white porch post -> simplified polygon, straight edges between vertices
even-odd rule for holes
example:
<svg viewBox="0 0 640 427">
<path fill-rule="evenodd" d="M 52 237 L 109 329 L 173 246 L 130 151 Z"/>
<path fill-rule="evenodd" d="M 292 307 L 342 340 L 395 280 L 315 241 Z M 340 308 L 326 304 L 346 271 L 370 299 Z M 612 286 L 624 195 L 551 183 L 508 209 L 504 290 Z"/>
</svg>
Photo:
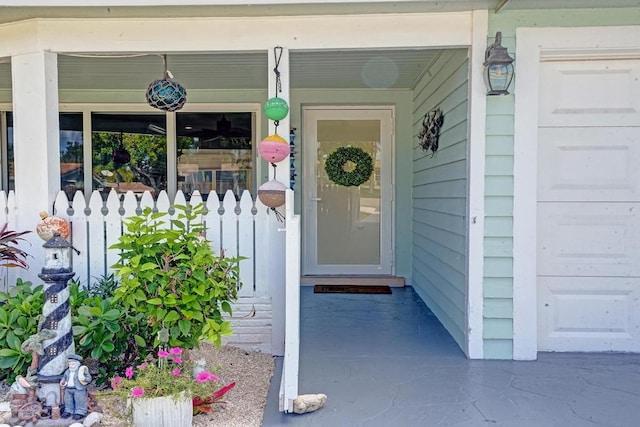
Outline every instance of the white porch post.
<svg viewBox="0 0 640 427">
<path fill-rule="evenodd" d="M 273 257 L 283 262 L 271 262 L 272 268 L 270 276 L 271 280 L 272 316 L 272 352 L 276 355 L 283 355 L 285 351 L 284 347 L 285 339 L 285 276 L 286 268 L 284 224 L 277 222 L 274 214 L 271 221 L 277 223 L 274 228 L 279 231 L 272 236 L 270 252 Z M 274 55 L 273 47 L 268 53 L 268 91 L 267 98 L 278 96 L 290 104 L 289 95 L 290 91 L 289 68 L 289 50 L 283 47 L 281 57 L 279 48 Z M 289 162 L 289 155 L 276 165 L 276 179 L 289 188 L 290 169 Z M 278 134 L 287 141 L 289 140 L 290 117 L 288 116 L 279 121 Z M 276 92 L 277 82 L 274 70 L 277 60 L 280 73 L 281 92 Z M 268 127 L 268 135 L 275 133 L 275 126 L 273 121 L 269 120 Z M 268 179 L 273 179 L 273 168 L 268 164 Z"/>
<path fill-rule="evenodd" d="M 16 203 L 19 214 L 16 225 L 18 231 L 27 230 L 34 230 L 39 218 L 39 212 L 44 211 L 50 213 L 52 204 L 60 188 L 58 93 L 57 54 L 46 51 L 40 51 L 11 56 L 12 76 L 12 87 L 14 126 L 14 166 Z M 41 248 L 42 242 L 34 232 L 26 236 L 32 243 L 31 247 L 24 248 L 35 256 Z M 41 266 L 32 265 L 28 272 L 21 274 L 26 280 L 25 274 L 34 282 L 39 280 L 36 275 Z"/>
</svg>

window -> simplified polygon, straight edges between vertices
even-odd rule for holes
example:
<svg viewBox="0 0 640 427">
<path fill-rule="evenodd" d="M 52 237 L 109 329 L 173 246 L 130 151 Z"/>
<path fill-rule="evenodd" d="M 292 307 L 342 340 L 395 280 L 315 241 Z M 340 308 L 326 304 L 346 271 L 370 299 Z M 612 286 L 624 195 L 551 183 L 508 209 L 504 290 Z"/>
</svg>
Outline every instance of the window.
<svg viewBox="0 0 640 427">
<path fill-rule="evenodd" d="M 252 113 L 176 113 L 177 149 L 177 188 L 183 191 L 188 198 L 196 189 L 205 197 L 211 191 L 216 191 L 221 200 L 229 189 L 238 199 L 244 190 L 252 190 L 253 177 L 252 132 L 253 124 Z"/>
<path fill-rule="evenodd" d="M 167 190 L 167 152 L 166 119 L 164 114 L 123 114 L 91 113 L 92 133 L 92 189 L 100 191 L 105 199 L 113 188 L 121 195 L 130 190 L 139 195 L 148 190 L 154 197 L 162 190 Z"/>
<path fill-rule="evenodd" d="M 89 112 L 60 112 L 60 185 L 71 201 L 77 190 L 85 192 L 99 191 L 105 199 L 112 189 L 122 195 L 130 190 L 139 195 L 148 190 L 155 197 L 161 190 L 182 190 L 188 200 L 194 191 L 199 191 L 205 200 L 211 191 L 216 191 L 221 201 L 229 189 L 239 199 L 245 189 L 255 194 L 255 178 L 254 143 L 256 131 L 256 112 L 191 112 L 163 113 Z M 12 112 L 6 112 L 6 163 L 3 190 L 15 190 L 13 126 Z M 91 140 L 85 142 L 83 124 L 90 115 Z M 176 165 L 167 165 L 167 150 L 175 150 Z M 172 128 L 167 129 L 167 114 L 175 114 L 175 136 Z M 91 156 L 90 171 L 85 171 L 85 156 Z"/>
</svg>

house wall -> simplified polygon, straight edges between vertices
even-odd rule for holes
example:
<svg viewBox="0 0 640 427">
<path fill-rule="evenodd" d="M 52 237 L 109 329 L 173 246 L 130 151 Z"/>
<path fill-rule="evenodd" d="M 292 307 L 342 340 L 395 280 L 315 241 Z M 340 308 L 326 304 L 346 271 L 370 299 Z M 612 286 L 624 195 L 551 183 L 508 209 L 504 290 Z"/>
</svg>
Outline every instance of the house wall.
<svg viewBox="0 0 640 427">
<path fill-rule="evenodd" d="M 414 136 L 421 132 L 423 115 L 434 108 L 440 108 L 445 115 L 437 153 L 433 156 L 414 145 L 413 151 L 412 238 L 412 263 L 411 284 L 460 346 L 463 350 L 466 345 L 466 244 L 467 239 L 466 222 L 467 197 L 468 73 L 468 50 L 459 49 L 445 51 L 426 72 L 414 90 L 412 124 Z"/>
<path fill-rule="evenodd" d="M 513 226 L 513 154 L 514 94 L 502 97 L 487 97 L 485 199 L 485 236 L 484 245 L 485 255 L 483 285 L 484 299 L 484 319 L 483 323 L 484 351 L 484 358 L 509 359 L 513 358 Z M 493 43 L 493 37 L 498 30 L 502 32 L 502 45 L 508 48 L 510 54 L 515 57 L 515 33 L 517 27 L 568 27 L 591 26 L 636 25 L 640 22 L 640 8 L 624 8 L 553 10 L 503 11 L 498 14 L 489 14 L 489 43 Z M 518 62 L 516 57 L 515 67 L 517 80 L 518 70 Z"/>
</svg>

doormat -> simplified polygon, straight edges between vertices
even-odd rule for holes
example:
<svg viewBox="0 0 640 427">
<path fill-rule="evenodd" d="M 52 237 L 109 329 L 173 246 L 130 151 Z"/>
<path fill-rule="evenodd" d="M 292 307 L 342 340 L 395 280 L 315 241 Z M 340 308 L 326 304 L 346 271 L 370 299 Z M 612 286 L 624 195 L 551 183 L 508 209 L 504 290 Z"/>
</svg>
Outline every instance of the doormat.
<svg viewBox="0 0 640 427">
<path fill-rule="evenodd" d="M 353 285 L 314 285 L 314 293 L 333 293 L 356 294 L 392 294 L 391 288 L 388 286 L 375 286 Z"/>
</svg>

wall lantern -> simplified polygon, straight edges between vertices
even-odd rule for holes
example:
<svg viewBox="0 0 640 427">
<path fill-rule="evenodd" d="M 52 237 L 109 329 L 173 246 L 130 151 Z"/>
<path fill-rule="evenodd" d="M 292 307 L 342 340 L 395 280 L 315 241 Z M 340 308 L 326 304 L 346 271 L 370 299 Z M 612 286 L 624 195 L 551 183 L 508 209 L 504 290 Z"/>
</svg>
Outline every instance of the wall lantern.
<svg viewBox="0 0 640 427">
<path fill-rule="evenodd" d="M 484 71 L 484 79 L 488 90 L 486 95 L 505 95 L 509 94 L 508 89 L 513 79 L 514 75 L 513 58 L 509 56 L 506 48 L 501 45 L 502 33 L 497 31 L 494 43 L 487 47 L 485 54 Z"/>
</svg>

